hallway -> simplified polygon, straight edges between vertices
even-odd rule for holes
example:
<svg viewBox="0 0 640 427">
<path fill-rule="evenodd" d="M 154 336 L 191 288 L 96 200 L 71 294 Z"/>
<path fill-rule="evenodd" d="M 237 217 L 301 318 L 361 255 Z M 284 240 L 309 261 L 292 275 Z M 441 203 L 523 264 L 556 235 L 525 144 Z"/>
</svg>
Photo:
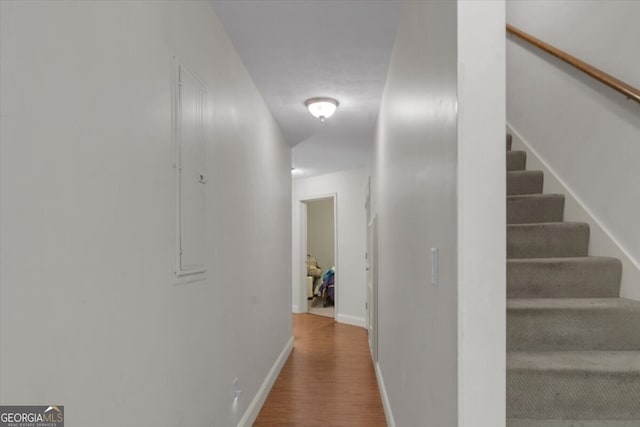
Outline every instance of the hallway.
<svg viewBox="0 0 640 427">
<path fill-rule="evenodd" d="M 294 348 L 271 391 L 254 425 L 256 426 L 387 426 L 367 342 L 366 330 L 358 327 L 337 323 L 331 318 L 308 314 L 293 314 L 292 330 L 294 338 Z"/>
</svg>

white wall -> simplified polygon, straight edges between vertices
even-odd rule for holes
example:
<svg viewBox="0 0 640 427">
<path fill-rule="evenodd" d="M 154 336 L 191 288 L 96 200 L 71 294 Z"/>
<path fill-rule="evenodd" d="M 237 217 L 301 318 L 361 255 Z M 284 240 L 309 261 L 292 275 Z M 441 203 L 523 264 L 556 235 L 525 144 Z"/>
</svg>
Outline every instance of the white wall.
<svg viewBox="0 0 640 427">
<path fill-rule="evenodd" d="M 505 294 L 504 71 L 504 2 L 405 2 L 393 53 L 380 112 L 373 161 L 373 208 L 378 217 L 379 301 L 378 305 L 379 373 L 384 380 L 387 414 L 391 425 L 403 426 L 427 424 L 437 426 L 504 426 L 505 408 Z M 431 248 L 439 248 L 439 283 L 431 285 Z"/>
<path fill-rule="evenodd" d="M 334 253 L 335 249 L 334 233 L 335 229 L 334 224 L 334 208 L 333 199 L 325 199 L 307 202 L 307 253 L 315 257 L 324 274 L 327 271 L 334 265 L 335 261 Z"/>
<path fill-rule="evenodd" d="M 300 290 L 306 289 L 306 284 L 301 282 L 304 273 L 305 261 L 302 252 L 300 208 L 301 201 L 334 194 L 336 195 L 337 220 L 335 226 L 337 230 L 336 273 L 336 308 L 338 321 L 365 327 L 366 275 L 365 267 L 366 233 L 365 186 L 368 177 L 366 169 L 355 169 L 302 179 L 292 180 L 292 211 L 293 233 L 292 244 L 293 248 L 292 289 L 293 312 L 303 312 L 306 308 L 306 294 Z"/>
<path fill-rule="evenodd" d="M 539 52 L 514 38 L 507 42 L 507 99 L 509 124 L 567 188 L 596 225 L 592 230 L 590 254 L 620 256 L 624 262 L 622 295 L 640 300 L 640 228 L 636 225 L 640 213 L 640 192 L 638 166 L 640 162 L 640 105 L 627 100 L 623 96 L 555 59 Z M 520 1 L 507 3 L 507 22 L 635 86 L 640 88 L 640 58 L 635 54 L 640 34 L 637 18 L 640 14 L 640 2 L 622 1 L 593 2 L 589 1 Z M 569 209 L 566 213 L 566 219 L 577 219 Z M 619 253 L 612 253 L 611 246 L 617 246 Z"/>
<path fill-rule="evenodd" d="M 640 75 L 637 68 L 638 60 L 633 54 L 640 32 L 638 25 L 633 25 L 640 13 L 640 5 L 637 1 L 617 0 L 600 1 L 580 0 L 521 0 L 506 2 L 507 22 L 599 68 L 636 87 L 640 87 Z"/>
<path fill-rule="evenodd" d="M 457 318 L 456 197 L 456 2 L 405 2 L 400 20 L 379 115 L 372 174 L 373 209 L 378 217 L 378 358 L 395 426 L 421 425 L 426 419 L 432 425 L 457 426 Z M 438 286 L 430 285 L 429 250 L 438 246 L 440 253 L 440 277 Z"/>
<path fill-rule="evenodd" d="M 0 2 L 1 22 L 1 157 L 0 394 L 3 404 L 64 404 L 69 425 L 101 427 L 115 424 L 171 427 L 237 424 L 290 338 L 290 150 L 207 2 L 31 2 Z M 171 115 L 171 54 L 202 75 L 208 86 L 207 164 L 209 172 L 207 188 L 207 280 L 180 285 L 174 276 L 175 196 Z M 237 376 L 243 393 L 233 406 L 232 381 Z"/>
<path fill-rule="evenodd" d="M 457 176 L 458 220 L 458 426 L 470 427 L 501 426 L 505 424 L 506 402 L 506 243 L 505 119 L 506 115 L 505 82 L 505 1 L 458 1 L 458 154 Z"/>
</svg>

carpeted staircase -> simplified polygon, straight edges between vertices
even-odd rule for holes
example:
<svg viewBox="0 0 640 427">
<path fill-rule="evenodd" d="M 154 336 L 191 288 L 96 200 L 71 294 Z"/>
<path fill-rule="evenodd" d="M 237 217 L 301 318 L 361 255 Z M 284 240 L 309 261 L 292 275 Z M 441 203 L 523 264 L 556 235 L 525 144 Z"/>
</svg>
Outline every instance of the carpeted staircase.
<svg viewBox="0 0 640 427">
<path fill-rule="evenodd" d="M 583 223 L 563 222 L 564 195 L 542 194 L 543 172 L 525 170 L 526 152 L 511 150 L 511 135 L 507 135 L 507 427 L 640 427 L 640 302 L 619 298 L 621 271 L 621 262 L 613 258 L 588 256 L 589 226 Z"/>
</svg>

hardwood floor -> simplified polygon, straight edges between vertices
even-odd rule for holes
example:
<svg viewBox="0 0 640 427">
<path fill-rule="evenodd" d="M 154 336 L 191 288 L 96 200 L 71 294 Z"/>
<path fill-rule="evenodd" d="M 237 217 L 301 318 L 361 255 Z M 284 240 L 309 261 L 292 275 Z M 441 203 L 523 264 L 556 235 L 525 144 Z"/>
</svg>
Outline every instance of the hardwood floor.
<svg viewBox="0 0 640 427">
<path fill-rule="evenodd" d="M 256 421 L 253 426 L 349 426 L 387 426 L 368 345 L 366 329 L 337 323 L 333 319 L 310 314 L 293 314 L 294 348 L 271 391 Z"/>
</svg>

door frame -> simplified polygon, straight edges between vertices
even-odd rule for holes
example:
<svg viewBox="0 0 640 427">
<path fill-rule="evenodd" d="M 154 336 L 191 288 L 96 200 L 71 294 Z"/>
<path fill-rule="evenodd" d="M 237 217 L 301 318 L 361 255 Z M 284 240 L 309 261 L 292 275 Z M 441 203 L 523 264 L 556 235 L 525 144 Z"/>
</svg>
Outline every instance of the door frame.
<svg viewBox="0 0 640 427">
<path fill-rule="evenodd" d="M 337 193 L 331 193 L 313 196 L 309 196 L 299 200 L 300 246 L 300 251 L 298 259 L 299 265 L 306 267 L 301 267 L 298 283 L 300 293 L 299 312 L 308 312 L 308 306 L 306 282 L 307 273 L 306 270 L 307 245 L 307 202 L 332 199 L 333 203 L 333 210 L 334 232 L 333 240 L 334 246 L 334 264 L 335 268 L 334 283 L 334 319 L 338 319 L 339 295 L 340 291 L 339 280 L 339 268 L 338 261 L 339 257 L 338 248 L 338 223 L 337 219 L 338 207 L 338 197 Z"/>
</svg>

